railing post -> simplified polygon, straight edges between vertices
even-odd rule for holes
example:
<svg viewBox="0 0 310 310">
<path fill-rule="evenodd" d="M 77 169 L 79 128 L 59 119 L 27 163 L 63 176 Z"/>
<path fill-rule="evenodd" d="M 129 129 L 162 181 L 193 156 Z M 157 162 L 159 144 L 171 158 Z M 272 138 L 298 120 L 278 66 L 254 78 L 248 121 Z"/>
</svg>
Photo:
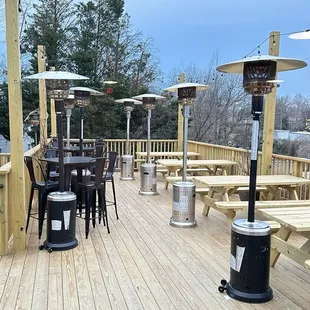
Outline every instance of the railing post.
<svg viewBox="0 0 310 310">
<path fill-rule="evenodd" d="M 18 14 L 18 10 L 19 0 L 5 0 L 6 24 L 6 35 L 8 83 L 9 116 L 10 122 L 11 148 L 11 163 L 10 182 L 12 195 L 10 195 L 10 205 L 12 208 L 10 211 L 13 234 L 13 245 L 15 250 L 25 250 L 25 231 L 24 227 L 25 223 L 24 188 L 24 173 L 23 150 L 23 125 L 22 102 L 21 73 L 20 58 L 20 54 Z"/>
<path fill-rule="evenodd" d="M 7 190 L 8 186 L 7 179 L 7 175 L 0 175 L 0 255 L 6 255 L 8 251 L 8 238 L 9 234 L 8 231 L 9 227 L 8 222 L 8 197 Z"/>
<path fill-rule="evenodd" d="M 277 87 L 274 87 L 271 93 L 265 96 L 264 113 L 264 121 L 262 153 L 262 168 L 261 173 L 264 174 L 269 175 L 271 171 L 271 164 L 273 149 L 273 140 L 275 120 L 276 101 Z M 269 40 L 269 55 L 275 56 L 279 56 L 280 32 L 275 31 L 270 33 Z"/>
<path fill-rule="evenodd" d="M 139 173 L 140 171 L 141 164 L 140 160 L 141 158 L 138 154 L 137 159 L 137 166 Z M 137 152 L 141 152 L 141 142 L 140 140 L 137 144 Z M 134 154 L 133 154 L 134 156 L 136 155 Z"/>
<path fill-rule="evenodd" d="M 39 97 L 40 119 L 40 145 L 42 146 L 47 144 L 47 104 L 46 89 L 45 80 L 40 79 L 39 82 Z M 37 48 L 38 73 L 46 71 L 45 47 L 44 45 L 38 45 Z"/>
</svg>

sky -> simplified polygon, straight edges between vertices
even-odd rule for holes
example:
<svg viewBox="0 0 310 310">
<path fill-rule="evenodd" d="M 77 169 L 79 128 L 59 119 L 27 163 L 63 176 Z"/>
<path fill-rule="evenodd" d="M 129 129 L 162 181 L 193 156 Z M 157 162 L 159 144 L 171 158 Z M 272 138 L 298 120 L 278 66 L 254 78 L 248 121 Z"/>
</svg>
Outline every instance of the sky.
<svg viewBox="0 0 310 310">
<path fill-rule="evenodd" d="M 271 31 L 279 31 L 283 34 L 293 32 L 302 31 L 310 28 L 309 14 L 310 10 L 310 0 L 304 0 L 180 0 L 125 0 L 125 10 L 131 17 L 131 21 L 134 27 L 142 31 L 144 35 L 152 37 L 154 46 L 158 54 L 161 69 L 167 74 L 172 71 L 193 64 L 200 68 L 207 68 L 213 55 L 219 53 L 221 62 L 224 63 L 241 59 L 266 39 Z M 302 69 L 280 73 L 278 78 L 285 80 L 278 89 L 278 95 L 293 95 L 297 94 L 310 95 L 310 40 L 292 40 L 286 35 L 280 35 L 280 56 L 298 58 L 309 62 L 309 67 Z M 261 54 L 268 54 L 268 39 L 260 48 Z M 258 55 L 257 50 L 250 55 Z"/>
</svg>

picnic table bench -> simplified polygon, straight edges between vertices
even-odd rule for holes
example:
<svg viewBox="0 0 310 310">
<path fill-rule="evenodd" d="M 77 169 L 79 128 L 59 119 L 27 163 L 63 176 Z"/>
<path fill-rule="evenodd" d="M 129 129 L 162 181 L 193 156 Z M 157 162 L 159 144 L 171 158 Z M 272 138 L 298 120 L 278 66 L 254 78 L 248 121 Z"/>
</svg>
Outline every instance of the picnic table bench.
<svg viewBox="0 0 310 310">
<path fill-rule="evenodd" d="M 194 177 L 195 182 L 200 183 L 209 188 L 208 194 L 203 197 L 205 205 L 203 211 L 203 215 L 208 216 L 210 207 L 211 207 L 225 214 L 229 223 L 231 223 L 235 216 L 238 210 L 242 210 L 247 207 L 246 202 L 237 201 L 232 201 L 233 195 L 237 193 L 243 188 L 248 188 L 249 184 L 249 176 L 237 176 L 202 176 Z M 281 187 L 288 190 L 290 194 L 290 198 L 294 200 L 298 200 L 297 187 L 303 184 L 310 184 L 310 180 L 289 175 L 259 175 L 257 178 L 257 191 L 262 190 L 265 194 L 266 200 L 281 200 L 277 190 Z M 282 204 L 290 204 L 283 200 Z M 226 204 L 219 204 L 219 202 L 226 202 Z"/>
<path fill-rule="evenodd" d="M 247 210 L 248 206 L 248 201 L 218 201 L 214 203 L 214 208 L 219 211 L 225 214 L 230 225 L 231 223 L 235 217 L 237 211 L 243 211 Z M 306 206 L 310 207 L 310 201 L 306 200 L 282 200 L 274 201 L 276 200 L 272 200 L 270 201 L 256 201 L 255 204 L 256 208 L 262 209 L 265 208 L 290 208 L 295 207 Z"/>
<path fill-rule="evenodd" d="M 279 231 L 271 236 L 271 249 L 270 264 L 274 267 L 281 253 L 282 254 L 308 269 L 310 269 L 310 205 L 304 206 L 288 208 L 257 209 L 259 213 L 269 219 L 277 222 L 281 225 Z M 298 247 L 289 243 L 287 243 L 292 233 L 294 233 L 302 236 L 307 239 L 302 246 Z"/>
<path fill-rule="evenodd" d="M 220 170 L 225 176 L 229 168 L 237 164 L 238 163 L 228 160 L 187 160 L 187 172 L 207 172 L 211 175 L 216 175 Z M 178 176 L 178 174 L 183 172 L 183 160 L 165 159 L 157 159 L 157 164 L 167 167 L 169 174 L 173 171 L 175 176 Z"/>
</svg>

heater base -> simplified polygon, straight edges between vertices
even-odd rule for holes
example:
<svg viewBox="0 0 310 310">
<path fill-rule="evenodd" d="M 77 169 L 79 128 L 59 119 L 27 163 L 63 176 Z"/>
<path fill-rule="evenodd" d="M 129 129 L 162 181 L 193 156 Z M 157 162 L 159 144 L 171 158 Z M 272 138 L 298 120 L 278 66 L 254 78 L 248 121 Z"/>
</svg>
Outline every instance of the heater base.
<svg viewBox="0 0 310 310">
<path fill-rule="evenodd" d="M 54 243 L 48 242 L 46 239 L 44 242 L 39 248 L 41 250 L 45 249 L 49 252 L 56 251 L 63 251 L 72 249 L 78 246 L 78 240 L 76 239 L 70 242 L 62 243 L 56 244 L 58 243 Z"/>
<path fill-rule="evenodd" d="M 74 248 L 79 244 L 75 236 L 76 230 L 76 195 L 72 192 L 53 192 L 48 195 L 47 200 L 47 234 L 46 239 L 41 247 L 40 245 L 40 250 L 45 249 L 49 251 L 60 251 L 69 250 Z"/>
<path fill-rule="evenodd" d="M 125 181 L 131 181 L 136 179 L 133 177 L 120 177 L 120 180 Z"/>
<path fill-rule="evenodd" d="M 230 274 L 230 281 L 222 280 L 221 285 L 218 289 L 222 292 L 226 291 L 231 298 L 244 302 L 253 303 L 262 303 L 270 301 L 273 297 L 273 293 L 269 284 L 270 264 L 270 226 L 266 223 L 259 221 L 250 222 L 245 219 L 237 219 L 232 223 L 231 234 Z"/>
<path fill-rule="evenodd" d="M 227 295 L 234 299 L 244 302 L 251 303 L 264 303 L 270 301 L 273 297 L 273 292 L 271 288 L 269 287 L 267 291 L 262 293 L 247 293 L 240 291 L 236 289 L 231 286 L 230 282 L 228 282 L 226 286 Z"/>
<path fill-rule="evenodd" d="M 139 194 L 142 195 L 146 195 L 150 196 L 157 195 L 158 193 L 157 188 L 156 167 L 157 166 L 152 163 L 146 163 L 141 165 L 140 178 L 140 187 Z"/>
<path fill-rule="evenodd" d="M 158 195 L 158 191 L 155 192 L 153 191 L 148 192 L 142 191 L 140 189 L 139 194 L 142 195 L 151 196 Z"/>
<path fill-rule="evenodd" d="M 184 228 L 191 228 L 197 226 L 197 223 L 195 219 L 195 191 L 196 187 L 194 182 L 189 181 L 178 181 L 173 183 L 173 197 L 172 212 L 172 216 L 170 219 L 170 225 L 175 227 Z"/>
<path fill-rule="evenodd" d="M 183 222 L 179 222 L 172 219 L 174 218 L 171 218 L 169 224 L 174 227 L 183 228 L 192 228 L 197 226 L 197 223 L 195 219 L 193 222 L 189 222 L 185 223 Z"/>
<path fill-rule="evenodd" d="M 120 180 L 125 181 L 131 181 L 135 179 L 134 174 L 134 156 L 130 155 L 122 155 L 121 158 L 121 173 Z"/>
</svg>

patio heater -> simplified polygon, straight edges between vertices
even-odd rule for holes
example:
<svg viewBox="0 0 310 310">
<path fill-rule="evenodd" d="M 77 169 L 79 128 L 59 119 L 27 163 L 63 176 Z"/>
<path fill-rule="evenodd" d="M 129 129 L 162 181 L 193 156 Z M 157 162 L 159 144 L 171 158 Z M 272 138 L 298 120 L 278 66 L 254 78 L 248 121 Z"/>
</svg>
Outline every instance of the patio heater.
<svg viewBox="0 0 310 310">
<path fill-rule="evenodd" d="M 90 97 L 93 96 L 99 96 L 103 95 L 102 93 L 93 89 L 86 87 L 71 87 L 69 90 L 74 92 L 74 102 L 76 106 L 80 108 L 80 128 L 79 141 L 80 155 L 82 155 L 83 151 L 83 141 L 84 121 L 84 113 L 85 107 L 89 106 L 90 102 Z"/>
<path fill-rule="evenodd" d="M 141 165 L 141 169 L 140 176 L 141 174 L 140 189 L 139 194 L 144 195 L 158 195 L 157 188 L 157 178 L 156 165 L 153 163 L 151 163 L 150 155 L 151 151 L 150 132 L 151 116 L 151 112 L 155 107 L 157 101 L 164 99 L 166 99 L 166 97 L 161 96 L 153 94 L 143 94 L 132 98 L 142 101 L 143 108 L 148 111 L 147 126 L 147 161 Z"/>
<path fill-rule="evenodd" d="M 190 114 L 190 107 L 195 104 L 196 92 L 206 90 L 210 88 L 210 86 L 196 83 L 181 83 L 165 89 L 163 91 L 177 92 L 178 100 L 179 104 L 183 106 L 182 111 L 184 121 L 183 124 L 183 170 L 182 181 L 177 181 L 173 183 L 173 199 L 172 216 L 170 219 L 170 225 L 177 227 L 186 227 L 188 228 L 197 226 L 197 223 L 195 219 L 195 183 L 191 181 L 186 181 L 187 171 L 187 150 L 188 128 L 188 122 Z"/>
<path fill-rule="evenodd" d="M 219 289 L 220 293 L 226 290 L 228 295 L 233 298 L 244 302 L 259 303 L 263 303 L 272 299 L 273 295 L 272 289 L 269 285 L 270 259 L 270 227 L 266 222 L 255 220 L 256 177 L 257 175 L 257 159 L 259 135 L 259 125 L 260 117 L 263 111 L 264 95 L 270 93 L 277 83 L 276 76 L 277 72 L 297 69 L 307 66 L 305 62 L 297 59 L 285 58 L 266 55 L 254 56 L 219 66 L 217 70 L 221 72 L 243 74 L 243 87 L 246 92 L 252 95 L 252 110 L 253 118 L 251 148 L 250 182 L 249 187 L 248 218 L 235 220 L 232 225 L 231 232 L 230 276 L 230 281 L 222 280 Z"/>
<path fill-rule="evenodd" d="M 127 130 L 126 149 L 125 154 L 121 156 L 121 173 L 120 180 L 134 180 L 134 156 L 130 154 L 130 143 L 129 139 L 130 131 L 130 124 L 131 112 L 133 111 L 135 103 L 136 104 L 141 104 L 141 101 L 136 100 L 131 98 L 126 98 L 122 99 L 115 100 L 117 101 L 115 102 L 123 104 L 125 112 L 126 112 L 127 124 Z"/>
<path fill-rule="evenodd" d="M 68 148 L 70 145 L 70 122 L 72 111 L 73 110 L 75 106 L 74 99 L 74 95 L 73 93 L 69 93 L 68 97 L 64 99 L 64 107 L 66 112 L 67 124 L 67 131 L 66 144 Z"/>
<path fill-rule="evenodd" d="M 46 85 L 49 96 L 55 100 L 55 107 L 57 127 L 57 136 L 59 155 L 59 191 L 50 193 L 47 198 L 47 238 L 39 248 L 41 249 L 46 249 L 50 252 L 53 250 L 59 251 L 64 250 L 68 250 L 74 248 L 79 244 L 75 236 L 76 216 L 76 196 L 74 193 L 65 191 L 64 155 L 63 148 L 63 134 L 62 113 L 64 109 L 64 99 L 67 98 L 69 91 L 69 84 L 70 80 L 84 80 L 89 78 L 83 76 L 67 72 L 59 71 L 47 71 L 26 77 L 26 79 L 42 79 L 46 80 Z"/>
<path fill-rule="evenodd" d="M 40 114 L 39 109 L 33 110 L 35 111 L 30 112 L 27 118 L 29 123 L 34 127 L 34 135 L 35 133 L 34 141 L 35 145 L 38 145 L 38 130 L 40 123 Z"/>
</svg>

